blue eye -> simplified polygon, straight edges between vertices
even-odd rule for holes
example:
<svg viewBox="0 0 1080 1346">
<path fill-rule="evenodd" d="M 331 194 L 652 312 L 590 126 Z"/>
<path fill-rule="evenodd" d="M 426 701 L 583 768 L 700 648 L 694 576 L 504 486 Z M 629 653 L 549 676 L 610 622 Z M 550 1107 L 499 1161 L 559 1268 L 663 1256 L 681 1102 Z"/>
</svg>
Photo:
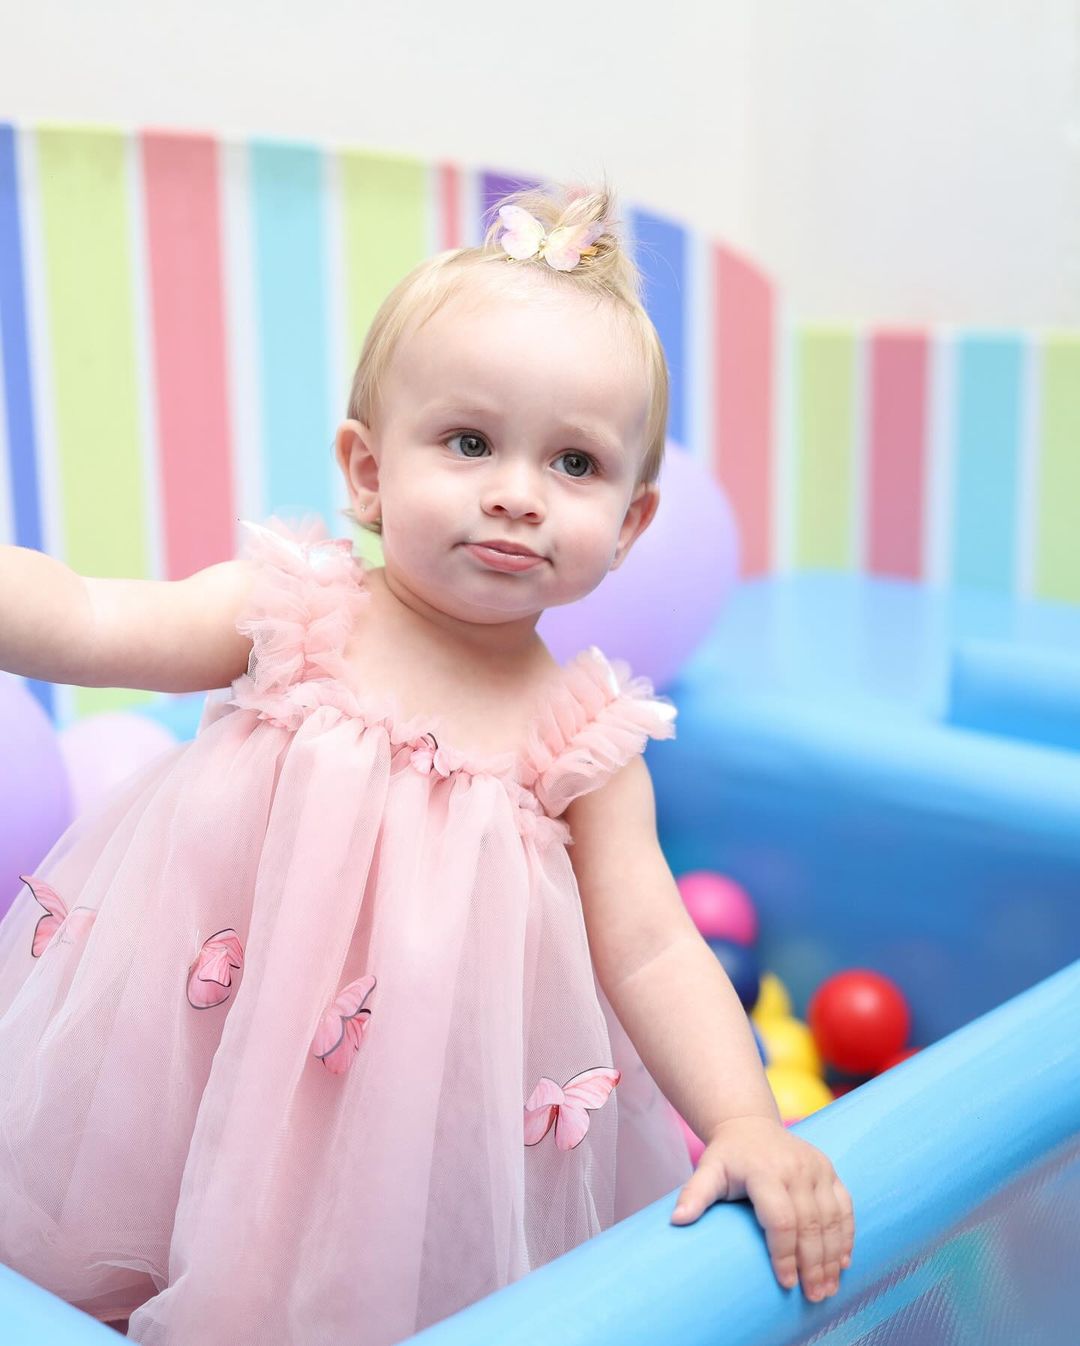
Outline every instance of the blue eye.
<svg viewBox="0 0 1080 1346">
<path fill-rule="evenodd" d="M 577 451 L 568 451 L 561 455 L 559 459 L 568 460 L 567 475 L 574 477 L 584 477 L 587 472 L 596 473 L 596 468 L 592 459 L 587 455 Z M 572 462 L 576 466 L 572 468 L 568 465 Z"/>
<path fill-rule="evenodd" d="M 464 432 L 451 436 L 446 442 L 448 446 L 453 446 L 455 442 L 459 442 L 462 455 L 466 457 L 481 457 L 489 447 L 484 437 L 473 432 Z"/>
</svg>

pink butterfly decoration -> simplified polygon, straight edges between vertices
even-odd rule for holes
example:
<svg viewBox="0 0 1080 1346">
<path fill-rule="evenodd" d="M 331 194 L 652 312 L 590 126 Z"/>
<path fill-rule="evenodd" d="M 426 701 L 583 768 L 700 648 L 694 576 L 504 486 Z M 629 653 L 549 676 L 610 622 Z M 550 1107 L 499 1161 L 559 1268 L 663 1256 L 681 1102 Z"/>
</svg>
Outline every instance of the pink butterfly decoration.
<svg viewBox="0 0 1080 1346">
<path fill-rule="evenodd" d="M 51 886 L 35 876 L 20 875 L 20 880 L 26 884 L 39 904 L 45 908 L 47 914 L 41 917 L 36 924 L 32 941 L 32 957 L 39 957 L 52 942 L 55 936 L 59 935 L 58 943 L 71 943 L 75 941 L 70 936 L 78 937 L 88 931 L 96 916 L 96 910 L 84 907 L 76 907 L 69 913 L 65 902 Z"/>
<path fill-rule="evenodd" d="M 504 251 L 514 260 L 525 260 L 540 255 L 554 270 L 571 271 L 591 249 L 596 239 L 604 232 L 605 223 L 597 222 L 557 227 L 548 234 L 540 221 L 521 207 L 511 205 L 501 207 L 498 214 L 504 229 L 499 241 Z"/>
<path fill-rule="evenodd" d="M 376 978 L 368 973 L 346 986 L 324 1013 L 312 1043 L 313 1054 L 334 1074 L 343 1074 L 349 1069 L 358 1050 L 371 1013 L 364 1003 L 376 984 Z"/>
<path fill-rule="evenodd" d="M 236 931 L 230 927 L 217 932 L 206 940 L 189 969 L 187 983 L 187 997 L 193 1008 L 204 1009 L 219 1005 L 229 998 L 233 971 L 241 969 L 244 953 Z"/>
<path fill-rule="evenodd" d="M 589 1128 L 588 1112 L 599 1108 L 605 1103 L 621 1077 L 621 1072 L 615 1068 L 597 1067 L 585 1071 L 573 1077 L 562 1087 L 548 1077 L 542 1077 L 525 1105 L 524 1124 L 526 1147 L 537 1144 L 554 1124 L 556 1146 L 565 1151 L 575 1148 L 585 1136 Z"/>
<path fill-rule="evenodd" d="M 433 734 L 426 734 L 414 744 L 410 760 L 411 764 L 420 774 L 429 775 L 433 771 L 444 779 L 450 775 L 452 768 Z"/>
</svg>

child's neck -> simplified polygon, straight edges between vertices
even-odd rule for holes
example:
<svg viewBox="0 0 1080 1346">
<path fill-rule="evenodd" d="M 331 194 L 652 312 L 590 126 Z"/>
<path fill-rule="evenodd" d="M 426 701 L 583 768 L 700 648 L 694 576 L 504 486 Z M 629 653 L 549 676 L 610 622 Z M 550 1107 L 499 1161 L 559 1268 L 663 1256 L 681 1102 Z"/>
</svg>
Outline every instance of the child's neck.
<svg viewBox="0 0 1080 1346">
<path fill-rule="evenodd" d="M 535 629 L 540 614 L 503 623 L 471 622 L 452 616 L 429 604 L 381 567 L 365 571 L 368 587 L 387 622 L 421 646 L 429 645 L 433 655 L 450 659 L 483 662 L 489 671 L 501 668 L 509 672 L 556 664 Z"/>
</svg>

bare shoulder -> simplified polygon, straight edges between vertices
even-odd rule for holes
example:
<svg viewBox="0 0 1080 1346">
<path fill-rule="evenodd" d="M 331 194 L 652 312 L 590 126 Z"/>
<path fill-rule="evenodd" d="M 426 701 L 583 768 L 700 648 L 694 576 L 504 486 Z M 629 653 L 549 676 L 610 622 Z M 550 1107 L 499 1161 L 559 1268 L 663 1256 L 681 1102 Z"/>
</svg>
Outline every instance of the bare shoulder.
<svg viewBox="0 0 1080 1346">
<path fill-rule="evenodd" d="M 85 685 L 127 687 L 172 692 L 208 690 L 226 686 L 246 671 L 252 641 L 235 629 L 254 581 L 255 568 L 249 560 L 236 559 L 213 565 L 177 581 L 86 578 L 90 615 L 89 645 L 91 678 Z"/>
</svg>

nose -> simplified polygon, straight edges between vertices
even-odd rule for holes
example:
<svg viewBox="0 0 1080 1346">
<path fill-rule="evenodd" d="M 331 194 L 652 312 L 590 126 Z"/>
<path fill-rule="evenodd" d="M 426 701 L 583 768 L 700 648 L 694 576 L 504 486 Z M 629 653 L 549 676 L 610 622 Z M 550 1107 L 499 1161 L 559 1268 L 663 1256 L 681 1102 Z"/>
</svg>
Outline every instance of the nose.
<svg viewBox="0 0 1080 1346">
<path fill-rule="evenodd" d="M 545 513 L 541 488 L 532 469 L 526 464 L 506 464 L 485 486 L 482 492 L 481 505 L 486 514 L 528 519 L 538 522 L 542 520 Z"/>
</svg>

